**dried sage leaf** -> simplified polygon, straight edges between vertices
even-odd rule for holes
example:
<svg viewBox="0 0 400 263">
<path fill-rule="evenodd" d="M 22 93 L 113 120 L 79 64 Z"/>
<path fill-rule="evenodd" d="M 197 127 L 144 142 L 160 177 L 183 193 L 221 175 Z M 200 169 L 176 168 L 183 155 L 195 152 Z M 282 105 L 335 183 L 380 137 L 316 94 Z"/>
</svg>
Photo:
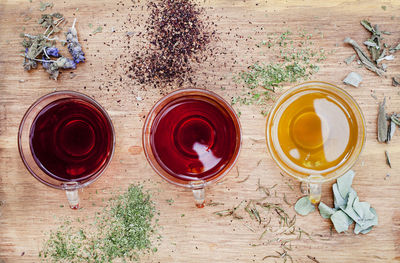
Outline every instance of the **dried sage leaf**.
<svg viewBox="0 0 400 263">
<path fill-rule="evenodd" d="M 345 59 L 344 62 L 348 65 L 353 62 L 356 57 L 356 55 L 354 54 L 350 56 Z"/>
<path fill-rule="evenodd" d="M 350 37 L 346 37 L 348 38 L 345 38 L 344 43 L 350 44 L 356 52 L 360 60 L 365 66 L 365 67 L 371 71 L 375 72 L 377 75 L 382 76 L 384 73 L 384 71 L 376 66 L 375 64 L 369 57 L 362 49 L 357 43 L 357 42 L 350 38 Z"/>
<path fill-rule="evenodd" d="M 347 214 L 340 210 L 338 210 L 330 218 L 335 228 L 335 230 L 339 233 L 347 231 L 349 227 L 353 222 L 353 221 Z"/>
<path fill-rule="evenodd" d="M 362 224 L 357 223 L 355 227 L 354 232 L 355 234 L 359 234 L 360 233 L 365 234 L 372 230 L 372 227 L 378 225 L 378 217 L 375 209 L 374 208 L 370 208 L 370 212 L 374 215 L 373 219 L 368 220 L 364 220 L 363 219 Z"/>
<path fill-rule="evenodd" d="M 386 149 L 385 152 L 386 162 L 389 167 L 392 168 L 390 158 L 388 153 Z"/>
<path fill-rule="evenodd" d="M 304 196 L 297 201 L 294 207 L 295 211 L 299 214 L 304 216 L 314 211 L 315 210 L 315 206 L 311 203 L 309 196 Z"/>
<path fill-rule="evenodd" d="M 378 121 L 378 141 L 381 142 L 385 142 L 387 141 L 388 133 L 388 127 L 386 119 L 386 115 L 385 108 L 386 98 L 384 98 L 383 102 L 379 104 Z"/>
<path fill-rule="evenodd" d="M 323 218 L 328 219 L 334 214 L 337 210 L 328 206 L 322 202 L 320 202 L 319 206 L 318 206 L 320 214 Z"/>
<path fill-rule="evenodd" d="M 335 209 L 338 209 L 345 206 L 347 204 L 347 200 L 341 196 L 341 195 L 338 189 L 337 183 L 336 183 L 332 185 L 332 188 L 334 196 L 334 205 Z"/>
<path fill-rule="evenodd" d="M 385 60 L 389 61 L 394 60 L 395 57 L 392 55 L 387 55 L 389 56 L 385 56 L 377 59 L 376 62 L 378 63 L 384 60 Z"/>
<path fill-rule="evenodd" d="M 363 27 L 367 30 L 374 34 L 375 32 L 375 30 L 372 26 L 369 21 L 365 20 L 363 20 L 360 22 Z"/>
<path fill-rule="evenodd" d="M 350 170 L 347 172 L 342 176 L 337 179 L 337 183 L 338 189 L 340 193 L 343 198 L 346 198 L 349 193 L 351 189 L 351 187 L 355 174 L 353 170 Z"/>
<path fill-rule="evenodd" d="M 398 76 L 394 76 L 392 79 L 392 85 L 395 86 L 400 86 L 400 75 L 396 75 Z"/>
<path fill-rule="evenodd" d="M 400 43 L 398 44 L 396 44 L 398 45 L 393 48 L 389 49 L 390 54 L 391 53 L 394 53 L 398 51 L 399 49 L 400 51 Z"/>
<path fill-rule="evenodd" d="M 360 202 L 358 197 L 356 197 L 353 203 L 353 207 L 354 211 L 358 214 L 360 218 L 364 219 L 369 220 L 373 219 L 375 216 L 370 210 L 371 207 L 369 203 L 367 202 Z"/>
<path fill-rule="evenodd" d="M 347 76 L 343 81 L 345 84 L 350 85 L 356 87 L 358 87 L 362 80 L 362 76 L 355 72 L 350 72 Z"/>
</svg>

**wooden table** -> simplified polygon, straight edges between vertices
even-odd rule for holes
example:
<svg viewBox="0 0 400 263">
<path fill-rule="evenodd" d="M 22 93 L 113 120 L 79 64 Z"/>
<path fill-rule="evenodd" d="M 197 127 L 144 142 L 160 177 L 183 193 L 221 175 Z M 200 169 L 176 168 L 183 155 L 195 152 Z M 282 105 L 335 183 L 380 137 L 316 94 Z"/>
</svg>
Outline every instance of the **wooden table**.
<svg viewBox="0 0 400 263">
<path fill-rule="evenodd" d="M 107 198 L 118 189 L 126 189 L 131 183 L 142 182 L 149 188 L 155 190 L 154 199 L 160 212 L 162 242 L 157 253 L 143 258 L 143 262 L 261 262 L 263 257 L 279 249 L 279 243 L 251 246 L 258 241 L 259 233 L 253 233 L 240 222 L 216 216 L 212 212 L 236 205 L 240 200 L 257 197 L 256 184 L 258 180 L 269 186 L 276 184 L 278 193 L 286 195 L 289 202 L 294 203 L 301 195 L 298 189 L 291 191 L 266 151 L 264 135 L 265 118 L 260 113 L 260 106 L 240 106 L 243 135 L 243 146 L 238 164 L 239 178 L 234 168 L 223 183 L 207 188 L 207 201 L 224 202 L 224 206 L 195 209 L 191 192 L 167 184 L 156 175 L 146 161 L 141 144 L 141 131 L 145 116 L 155 101 L 161 97 L 159 89 L 148 87 L 144 89 L 125 76 L 124 70 L 130 58 L 127 52 L 127 32 L 142 30 L 127 22 L 127 15 L 140 20 L 144 11 L 139 8 L 129 8 L 131 1 L 54 1 L 53 11 L 59 11 L 67 17 L 70 26 L 73 17 L 77 17 L 77 27 L 88 61 L 75 70 L 76 76 L 67 72 L 61 75 L 58 81 L 49 80 L 44 70 L 23 72 L 19 32 L 34 32 L 33 21 L 39 17 L 39 1 L 15 0 L 0 2 L 0 202 L 0 262 L 39 262 L 38 253 L 49 230 L 56 228 L 62 216 L 81 217 L 91 215 L 102 206 L 101 198 Z M 388 111 L 400 111 L 399 87 L 391 86 L 391 76 L 400 73 L 399 57 L 387 63 L 389 67 L 385 77 L 379 77 L 354 63 L 348 66 L 342 61 L 355 52 L 342 41 L 348 35 L 361 43 L 369 35 L 358 22 L 366 17 L 392 33 L 388 38 L 392 43 L 400 41 L 400 1 L 281 1 L 275 0 L 261 1 L 206 0 L 200 4 L 205 7 L 210 20 L 216 22 L 220 40 L 212 45 L 227 54 L 213 57 L 206 63 L 195 66 L 194 76 L 198 87 L 215 91 L 229 101 L 232 97 L 242 93 L 242 86 L 235 84 L 231 77 L 257 60 L 268 62 L 275 55 L 254 47 L 270 33 L 281 33 L 288 29 L 294 32 L 303 29 L 315 35 L 315 45 L 333 53 L 320 64 L 320 70 L 312 79 L 328 81 L 346 89 L 357 101 L 363 110 L 367 125 L 367 142 L 358 162 L 354 167 L 357 174 L 353 185 L 361 200 L 370 202 L 379 214 L 379 225 L 366 235 L 355 235 L 351 232 L 330 236 L 331 223 L 321 218 L 317 211 L 306 217 L 298 217 L 297 224 L 312 234 L 312 240 L 306 238 L 293 243 L 292 256 L 295 262 L 312 262 L 306 255 L 312 256 L 321 262 L 400 262 L 400 152 L 398 131 L 390 145 L 378 143 L 376 137 L 377 105 L 386 95 Z M 109 168 L 102 178 L 81 192 L 81 204 L 85 209 L 74 211 L 68 209 L 64 193 L 41 184 L 29 174 L 20 159 L 17 147 L 18 125 L 26 109 L 39 97 L 52 91 L 65 89 L 84 92 L 97 100 L 111 115 L 117 134 L 115 155 Z M 359 88 L 344 86 L 341 81 L 351 71 L 359 72 L 364 79 Z M 333 197 L 329 185 L 324 186 L 323 200 L 330 205 Z M 388 151 L 392 160 L 391 170 L 385 163 L 384 149 Z M 130 44 L 133 48 L 139 45 L 140 38 L 131 37 Z M 98 25 L 103 27 L 103 33 L 91 34 Z M 249 179 L 242 183 L 236 183 L 249 175 Z M 279 93 L 292 85 L 287 83 Z M 31 21 L 23 21 L 26 16 L 32 17 Z M 371 96 L 374 89 L 377 100 Z M 170 206 L 166 200 L 175 200 Z M 274 262 L 273 258 L 263 262 Z"/>
</svg>

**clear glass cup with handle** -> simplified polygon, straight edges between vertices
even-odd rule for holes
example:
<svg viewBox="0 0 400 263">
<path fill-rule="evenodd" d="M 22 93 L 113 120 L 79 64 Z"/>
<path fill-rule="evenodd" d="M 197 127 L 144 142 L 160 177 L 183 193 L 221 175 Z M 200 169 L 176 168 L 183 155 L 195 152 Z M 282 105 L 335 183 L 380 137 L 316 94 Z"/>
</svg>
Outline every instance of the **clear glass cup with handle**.
<svg viewBox="0 0 400 263">
<path fill-rule="evenodd" d="M 241 129 L 238 117 L 230 105 L 218 95 L 209 90 L 193 89 L 183 89 L 172 92 L 161 99 L 154 105 L 147 116 L 143 129 L 142 139 L 145 154 L 149 163 L 156 173 L 171 184 L 187 188 L 192 190 L 196 206 L 200 208 L 204 206 L 205 194 L 205 187 L 221 179 L 232 169 L 238 158 L 241 146 Z"/>
<path fill-rule="evenodd" d="M 21 121 L 18 134 L 18 145 L 21 158 L 28 171 L 40 182 L 48 186 L 65 191 L 71 209 L 79 209 L 79 202 L 78 189 L 88 186 L 101 176 L 111 161 L 114 152 L 115 142 L 115 135 L 113 125 L 109 116 L 102 106 L 93 99 L 81 93 L 70 91 L 58 91 L 46 95 L 40 98 L 29 107 Z"/>
<path fill-rule="evenodd" d="M 302 182 L 302 188 L 309 196 L 311 202 L 315 204 L 319 202 L 321 197 L 321 187 L 322 183 L 336 179 L 349 170 L 356 162 L 363 148 L 366 138 L 366 130 L 364 116 L 359 106 L 349 93 L 334 85 L 325 82 L 311 81 L 296 86 L 283 93 L 275 103 L 268 115 L 266 126 L 266 142 L 270 155 L 274 161 L 284 173 Z"/>
</svg>

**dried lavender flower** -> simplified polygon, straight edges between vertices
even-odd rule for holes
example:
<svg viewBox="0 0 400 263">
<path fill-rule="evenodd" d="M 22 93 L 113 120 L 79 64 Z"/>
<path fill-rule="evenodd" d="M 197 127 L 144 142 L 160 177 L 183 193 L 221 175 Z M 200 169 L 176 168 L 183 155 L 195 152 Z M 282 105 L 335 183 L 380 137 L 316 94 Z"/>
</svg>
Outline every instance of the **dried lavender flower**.
<svg viewBox="0 0 400 263">
<path fill-rule="evenodd" d="M 78 40 L 77 32 L 75 26 L 76 20 L 75 18 L 72 26 L 68 31 L 66 34 L 66 38 L 68 45 L 68 49 L 73 58 L 74 62 L 77 64 L 81 62 L 84 62 L 85 58 L 83 53 L 82 48 Z"/>
<path fill-rule="evenodd" d="M 56 57 L 60 57 L 59 51 L 58 48 L 57 48 L 53 46 L 51 47 L 49 47 L 45 48 L 45 51 L 48 56 Z"/>
</svg>

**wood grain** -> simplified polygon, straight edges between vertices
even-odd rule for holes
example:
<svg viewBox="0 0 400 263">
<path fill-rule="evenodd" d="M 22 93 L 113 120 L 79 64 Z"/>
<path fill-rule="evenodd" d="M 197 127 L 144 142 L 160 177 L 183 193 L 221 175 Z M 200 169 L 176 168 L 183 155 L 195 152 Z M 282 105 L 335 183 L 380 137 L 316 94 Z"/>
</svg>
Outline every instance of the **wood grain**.
<svg viewBox="0 0 400 263">
<path fill-rule="evenodd" d="M 125 72 L 129 57 L 127 45 L 137 49 L 144 40 L 138 37 L 127 38 L 126 32 L 143 30 L 143 25 L 135 26 L 129 23 L 128 15 L 135 19 L 145 18 L 145 11 L 140 6 L 130 9 L 131 1 L 55 1 L 53 10 L 62 12 L 70 21 L 77 16 L 77 26 L 88 61 L 76 69 L 74 78 L 66 71 L 57 82 L 49 80 L 43 69 L 25 73 L 21 65 L 19 33 L 25 28 L 25 32 L 34 32 L 33 21 L 39 17 L 39 1 L 18 0 L 14 1 L 1 0 L 0 8 L 0 202 L 0 262 L 38 262 L 38 252 L 49 230 L 57 228 L 60 217 L 91 216 L 102 205 L 101 198 L 107 198 L 117 189 L 126 189 L 130 183 L 144 182 L 146 186 L 156 191 L 154 198 L 160 213 L 163 241 L 157 253 L 143 258 L 143 262 L 261 262 L 263 257 L 280 248 L 274 243 L 255 247 L 248 245 L 257 241 L 259 235 L 250 231 L 240 222 L 216 217 L 212 213 L 220 208 L 210 207 L 195 209 L 190 191 L 167 184 L 156 175 L 146 161 L 141 144 L 141 131 L 145 116 L 153 104 L 168 89 L 139 86 L 127 78 Z M 219 53 L 204 63 L 196 66 L 193 75 L 198 87 L 215 91 L 227 100 L 243 92 L 242 87 L 235 84 L 232 77 L 255 61 L 269 62 L 275 54 L 255 48 L 255 44 L 265 39 L 268 34 L 279 34 L 288 29 L 295 32 L 302 29 L 315 34 L 315 46 L 333 52 L 320 66 L 320 70 L 312 79 L 328 81 L 345 88 L 358 102 L 364 113 L 367 125 L 367 140 L 365 148 L 354 168 L 356 175 L 354 186 L 362 201 L 368 201 L 378 211 L 379 223 L 368 235 L 334 234 L 330 237 L 330 223 L 319 216 L 317 212 L 305 217 L 298 218 L 298 224 L 312 234 L 313 240 L 304 239 L 294 244 L 292 255 L 295 262 L 312 262 L 306 255 L 310 255 L 321 262 L 400 262 L 400 163 L 400 139 L 398 130 L 391 144 L 381 144 L 376 141 L 377 104 L 386 95 L 388 111 L 400 111 L 399 88 L 391 86 L 391 75 L 400 74 L 399 58 L 389 62 L 387 75 L 381 78 L 354 63 L 348 67 L 342 60 L 353 54 L 353 50 L 342 42 L 348 35 L 361 42 L 369 35 L 359 24 L 360 19 L 368 18 L 393 34 L 387 37 L 391 43 L 400 42 L 400 1 L 306 1 L 258 1 L 206 0 L 200 4 L 205 7 L 210 21 L 215 21 L 220 40 L 212 44 Z M 66 205 L 65 194 L 41 184 L 29 174 L 20 159 L 17 147 L 18 125 L 26 109 L 39 97 L 52 91 L 65 89 L 84 92 L 97 100 L 111 115 L 117 134 L 115 156 L 105 175 L 81 193 L 83 210 L 73 211 L 59 205 Z M 238 167 L 240 178 L 251 177 L 243 183 L 236 183 L 234 169 L 224 182 L 207 188 L 207 200 L 222 202 L 227 209 L 241 200 L 258 196 L 255 190 L 258 179 L 268 185 L 278 184 L 277 190 L 292 202 L 302 195 L 298 190 L 292 192 L 283 181 L 278 169 L 266 152 L 264 133 L 265 118 L 261 115 L 259 106 L 240 106 L 243 131 L 243 145 Z M 361 74 L 364 80 L 359 88 L 344 87 L 342 80 L 351 70 Z M 330 204 L 332 200 L 330 184 L 324 186 L 323 200 Z M 392 158 L 392 170 L 385 163 L 385 148 Z M 90 33 L 100 24 L 104 32 L 94 35 Z M 32 21 L 24 22 L 25 15 L 32 16 Z M 174 204 L 168 205 L 166 199 L 174 199 Z M 279 93 L 292 85 L 287 83 Z M 371 97 L 372 90 L 378 99 Z M 385 181 L 386 173 L 391 175 Z"/>
</svg>

